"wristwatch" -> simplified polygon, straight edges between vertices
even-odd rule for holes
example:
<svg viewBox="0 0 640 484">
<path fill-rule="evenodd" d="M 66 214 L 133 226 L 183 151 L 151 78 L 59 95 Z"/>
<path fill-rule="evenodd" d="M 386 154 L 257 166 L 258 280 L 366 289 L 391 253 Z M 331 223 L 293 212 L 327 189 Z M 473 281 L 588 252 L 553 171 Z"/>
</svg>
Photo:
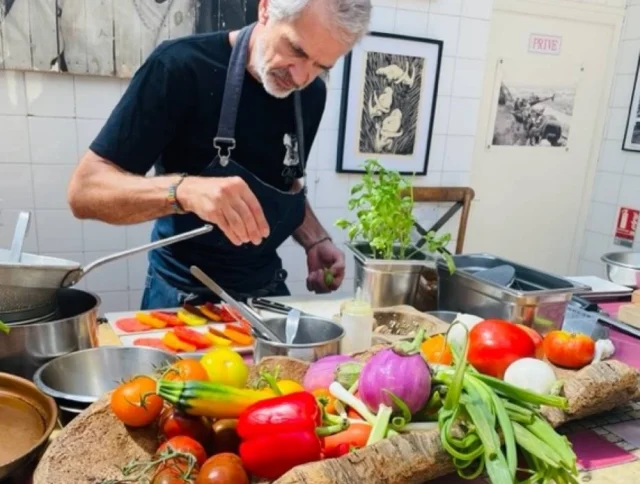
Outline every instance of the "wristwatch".
<svg viewBox="0 0 640 484">
<path fill-rule="evenodd" d="M 187 175 L 186 173 L 181 173 L 178 181 L 169 187 L 168 200 L 174 214 L 185 214 L 187 213 L 182 207 L 180 203 L 177 198 L 177 190 L 181 183 L 183 182 Z"/>
</svg>

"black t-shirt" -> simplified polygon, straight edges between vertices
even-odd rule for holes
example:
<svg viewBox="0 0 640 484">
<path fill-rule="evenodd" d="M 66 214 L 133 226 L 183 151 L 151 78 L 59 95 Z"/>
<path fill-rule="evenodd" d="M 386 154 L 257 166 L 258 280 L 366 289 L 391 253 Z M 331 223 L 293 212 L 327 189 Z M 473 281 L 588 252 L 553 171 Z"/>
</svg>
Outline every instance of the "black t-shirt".
<svg viewBox="0 0 640 484">
<path fill-rule="evenodd" d="M 216 153 L 212 143 L 217 131 L 231 48 L 227 31 L 189 36 L 164 42 L 156 48 L 135 74 L 127 90 L 89 149 L 131 173 L 146 174 L 155 163 L 157 173 L 187 173 L 196 176 L 210 163 Z M 247 72 L 245 76 L 236 125 L 236 146 L 231 157 L 262 180 L 281 190 L 289 190 L 294 179 L 302 176 L 302 168 L 297 161 L 293 95 L 281 100 L 269 95 L 258 81 Z M 319 126 L 326 100 L 326 88 L 323 81 L 317 79 L 302 91 L 302 106 L 304 122 L 304 143 L 307 157 Z"/>
</svg>

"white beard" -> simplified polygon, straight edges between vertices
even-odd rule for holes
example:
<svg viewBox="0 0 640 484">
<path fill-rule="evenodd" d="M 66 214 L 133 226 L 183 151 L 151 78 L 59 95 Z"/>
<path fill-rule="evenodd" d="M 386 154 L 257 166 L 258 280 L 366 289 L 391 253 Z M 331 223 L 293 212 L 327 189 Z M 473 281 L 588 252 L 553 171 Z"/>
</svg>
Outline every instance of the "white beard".
<svg viewBox="0 0 640 484">
<path fill-rule="evenodd" d="M 269 75 L 266 65 L 266 61 L 264 55 L 264 51 L 262 41 L 259 39 L 256 45 L 255 69 L 260 81 L 267 93 L 277 98 L 282 99 L 287 97 L 296 90 L 295 89 L 283 90 L 272 76 Z"/>
</svg>

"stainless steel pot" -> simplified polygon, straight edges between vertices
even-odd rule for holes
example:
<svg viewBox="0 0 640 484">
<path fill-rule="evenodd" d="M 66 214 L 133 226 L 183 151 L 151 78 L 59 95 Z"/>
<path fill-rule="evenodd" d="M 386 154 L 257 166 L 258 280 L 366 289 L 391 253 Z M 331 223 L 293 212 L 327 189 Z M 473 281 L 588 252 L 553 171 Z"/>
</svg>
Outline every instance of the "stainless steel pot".
<svg viewBox="0 0 640 484">
<path fill-rule="evenodd" d="M 96 401 L 104 394 L 114 389 L 121 381 L 136 375 L 150 375 L 160 368 L 180 360 L 178 356 L 158 349 L 141 347 L 109 346 L 102 346 L 72 353 L 55 359 L 41 366 L 35 373 L 33 380 L 37 387 L 47 395 L 55 399 L 62 408 L 78 408 Z"/>
<path fill-rule="evenodd" d="M 107 263 L 138 253 L 147 251 L 189 239 L 213 230 L 210 224 L 203 227 L 104 257 L 84 266 L 76 262 L 63 259 L 23 253 L 19 262 L 11 262 L 11 249 L 0 249 L 0 317 L 6 322 L 20 321 L 32 318 L 36 314 L 41 317 L 48 312 L 55 310 L 55 299 L 57 289 L 70 287 L 77 283 L 89 272 Z"/>
<path fill-rule="evenodd" d="M 613 252 L 602 255 L 601 259 L 606 265 L 607 276 L 611 282 L 624 286 L 634 288 L 640 288 L 640 252 Z"/>
<path fill-rule="evenodd" d="M 354 254 L 355 262 L 355 268 L 354 291 L 361 290 L 374 309 L 402 305 L 410 305 L 420 310 L 435 309 L 437 290 L 436 261 L 422 252 L 417 251 L 410 260 L 383 260 L 372 258 L 368 244 L 363 243 L 346 244 L 348 249 Z M 433 291 L 433 296 L 425 295 L 428 291 Z M 433 284 L 428 284 L 428 280 L 432 280 Z M 433 276 L 428 276 L 429 271 Z"/>
<path fill-rule="evenodd" d="M 11 324 L 9 334 L 0 333 L 0 371 L 9 373 L 31 379 L 38 368 L 54 358 L 76 351 L 94 347 L 98 345 L 97 325 L 98 311 L 101 302 L 98 296 L 88 292 L 72 289 L 59 289 L 56 293 L 59 314 L 56 320 L 27 324 Z"/>
<path fill-rule="evenodd" d="M 310 362 L 314 362 L 323 357 L 340 354 L 340 343 L 344 335 L 344 329 L 339 325 L 329 320 L 315 316 L 303 315 L 300 319 L 297 334 L 292 344 L 269 341 L 259 337 L 255 338 L 254 355 L 254 360 L 257 365 L 264 357 L 276 356 L 285 356 Z M 286 341 L 285 334 L 286 316 L 263 320 L 264 324 L 268 327 L 281 339 Z"/>
</svg>

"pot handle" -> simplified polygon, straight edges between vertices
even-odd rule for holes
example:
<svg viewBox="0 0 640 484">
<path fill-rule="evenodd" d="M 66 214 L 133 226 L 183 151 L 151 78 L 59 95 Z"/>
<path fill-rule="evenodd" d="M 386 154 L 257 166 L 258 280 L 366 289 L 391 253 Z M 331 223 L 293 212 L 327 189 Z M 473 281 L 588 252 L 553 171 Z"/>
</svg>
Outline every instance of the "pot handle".
<svg viewBox="0 0 640 484">
<path fill-rule="evenodd" d="M 96 260 L 84 266 L 72 271 L 67 274 L 62 282 L 61 287 L 66 288 L 72 286 L 78 282 L 88 273 L 94 269 L 105 264 L 137 253 L 149 251 L 158 248 L 166 246 L 192 238 L 209 232 L 213 229 L 213 225 L 207 224 L 200 228 L 159 240 L 140 246 L 122 251 Z"/>
</svg>

